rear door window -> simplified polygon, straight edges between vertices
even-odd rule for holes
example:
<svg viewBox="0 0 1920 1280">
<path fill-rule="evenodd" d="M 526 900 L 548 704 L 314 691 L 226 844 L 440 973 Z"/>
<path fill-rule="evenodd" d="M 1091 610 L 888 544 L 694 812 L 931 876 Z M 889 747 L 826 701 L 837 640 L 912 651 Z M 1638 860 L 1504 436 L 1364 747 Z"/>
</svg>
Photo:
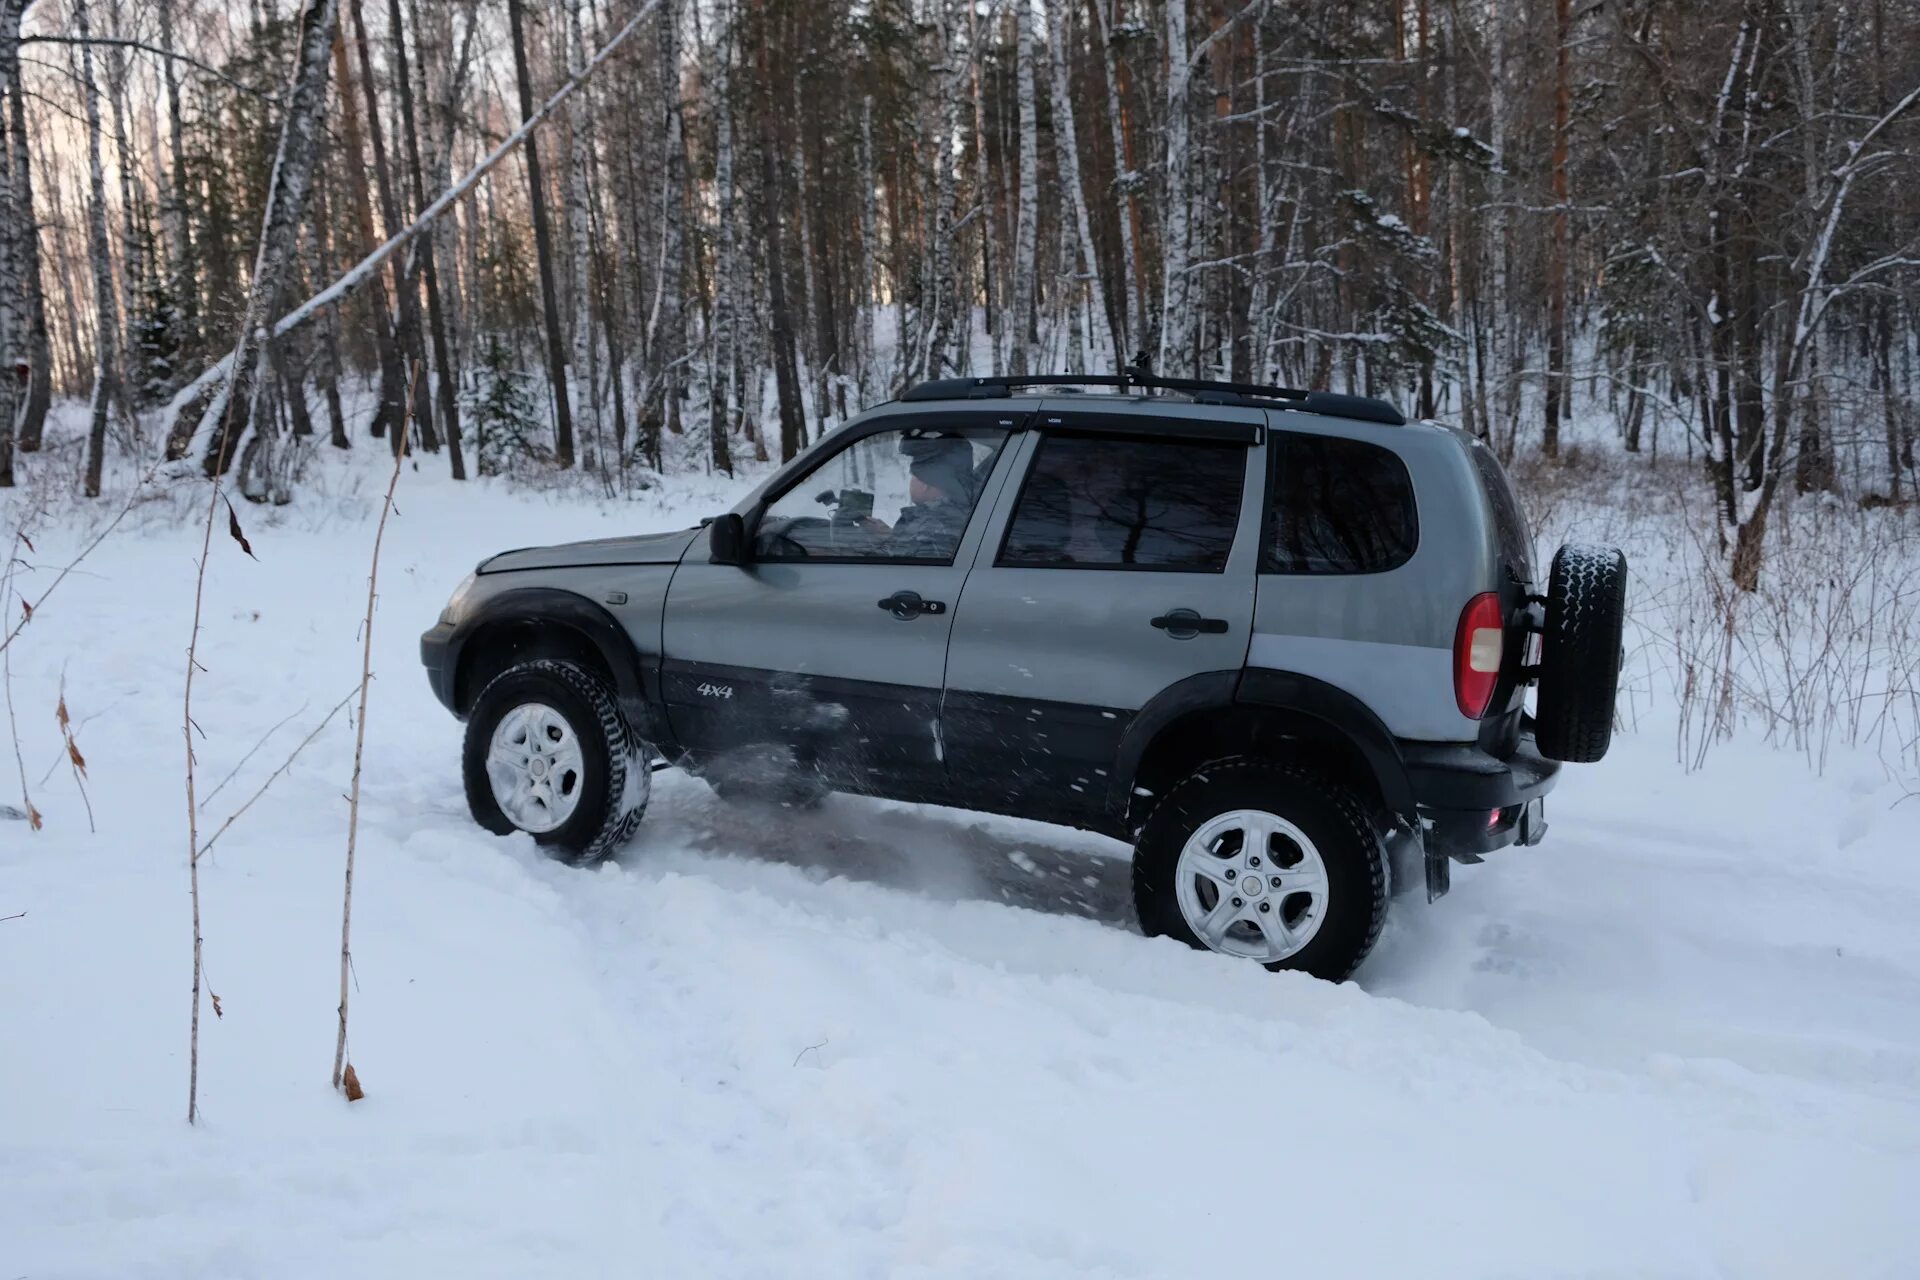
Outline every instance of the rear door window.
<svg viewBox="0 0 1920 1280">
<path fill-rule="evenodd" d="M 1367 574 L 1391 570 L 1410 560 L 1418 541 L 1418 517 L 1411 480 L 1403 461 L 1389 449 L 1359 440 L 1277 431 L 1269 438 L 1272 458 L 1269 534 L 1262 572 L 1301 575 Z"/>
<path fill-rule="evenodd" d="M 1018 497 L 998 563 L 1006 567 L 1020 567 L 1221 572 L 1227 563 L 1240 513 L 1246 461 L 1246 446 L 1224 443 L 1056 434 L 1043 438 Z"/>
</svg>

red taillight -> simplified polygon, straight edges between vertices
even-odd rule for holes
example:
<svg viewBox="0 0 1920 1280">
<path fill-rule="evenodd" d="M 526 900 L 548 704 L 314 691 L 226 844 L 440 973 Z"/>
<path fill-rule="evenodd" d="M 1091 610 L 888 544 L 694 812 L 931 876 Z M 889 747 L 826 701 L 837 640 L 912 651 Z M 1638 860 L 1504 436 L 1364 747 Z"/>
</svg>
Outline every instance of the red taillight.
<svg viewBox="0 0 1920 1280">
<path fill-rule="evenodd" d="M 1463 715 L 1476 720 L 1485 715 L 1497 685 L 1505 641 L 1498 595 L 1489 591 L 1474 597 L 1462 611 L 1456 633 L 1453 658 L 1454 678 L 1457 704 Z"/>
</svg>

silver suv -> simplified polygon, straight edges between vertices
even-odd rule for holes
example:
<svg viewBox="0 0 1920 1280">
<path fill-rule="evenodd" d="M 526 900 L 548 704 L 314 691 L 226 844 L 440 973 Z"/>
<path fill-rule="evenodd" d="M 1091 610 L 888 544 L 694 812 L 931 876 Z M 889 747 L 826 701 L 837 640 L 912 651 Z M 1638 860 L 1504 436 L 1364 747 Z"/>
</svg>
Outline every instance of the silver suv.
<svg viewBox="0 0 1920 1280">
<path fill-rule="evenodd" d="M 966 378 L 924 383 L 828 434 L 728 512 L 692 530 L 504 552 L 481 563 L 421 642 L 435 695 L 466 723 L 463 782 L 474 818 L 492 832 L 524 831 L 561 858 L 584 862 L 608 855 L 642 818 L 654 769 L 677 764 L 740 802 L 803 806 L 837 790 L 1028 817 L 1107 833 L 1134 844 L 1134 900 L 1144 931 L 1269 965 L 1341 980 L 1365 957 L 1383 925 L 1394 880 L 1445 893 L 1451 863 L 1543 837 L 1543 801 L 1562 761 L 1598 760 L 1609 742 L 1620 652 L 1626 562 L 1615 549 L 1563 547 L 1538 594 L 1527 528 L 1501 465 L 1476 439 L 1369 398 L 1128 374 L 1116 377 Z M 1537 683 L 1536 717 L 1524 712 L 1526 686 Z"/>
</svg>

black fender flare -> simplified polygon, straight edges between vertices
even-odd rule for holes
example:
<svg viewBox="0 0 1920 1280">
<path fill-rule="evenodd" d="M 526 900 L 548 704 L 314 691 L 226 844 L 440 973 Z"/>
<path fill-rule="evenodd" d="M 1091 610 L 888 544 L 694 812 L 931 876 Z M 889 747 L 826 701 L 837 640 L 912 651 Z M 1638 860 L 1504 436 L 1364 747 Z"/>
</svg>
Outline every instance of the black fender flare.
<svg viewBox="0 0 1920 1280">
<path fill-rule="evenodd" d="M 1235 697 L 1238 703 L 1281 708 L 1314 717 L 1350 741 L 1371 769 L 1383 801 L 1393 815 L 1410 817 L 1418 811 L 1414 792 L 1395 738 L 1378 716 L 1355 696 L 1323 680 L 1293 672 L 1261 668 L 1245 670 Z"/>
<path fill-rule="evenodd" d="M 559 628 L 583 639 L 594 648 L 614 678 L 616 696 L 629 721 L 638 728 L 655 728 L 642 659 L 625 629 L 603 606 L 575 592 L 549 587 L 516 588 L 484 600 L 459 621 L 447 643 L 446 669 L 455 675 L 450 689 L 456 701 L 455 710 L 463 717 L 478 689 L 462 689 L 459 677 L 468 641 L 487 628 L 501 623 Z"/>
<path fill-rule="evenodd" d="M 1312 718 L 1352 744 L 1372 773 L 1383 803 L 1394 816 L 1410 818 L 1418 811 L 1414 792 L 1396 740 L 1377 715 L 1356 697 L 1323 680 L 1293 672 L 1261 668 L 1201 673 L 1176 682 L 1152 699 L 1132 718 L 1122 736 L 1109 789 L 1108 808 L 1112 814 L 1125 814 L 1141 763 L 1159 734 L 1179 719 L 1196 712 L 1241 706 L 1270 708 Z"/>
<path fill-rule="evenodd" d="M 1132 716 L 1122 734 L 1108 787 L 1107 810 L 1118 817 L 1126 815 L 1140 766 L 1160 733 L 1182 717 L 1197 712 L 1231 708 L 1242 673 L 1238 669 L 1198 673 L 1177 681 L 1160 692 Z"/>
</svg>

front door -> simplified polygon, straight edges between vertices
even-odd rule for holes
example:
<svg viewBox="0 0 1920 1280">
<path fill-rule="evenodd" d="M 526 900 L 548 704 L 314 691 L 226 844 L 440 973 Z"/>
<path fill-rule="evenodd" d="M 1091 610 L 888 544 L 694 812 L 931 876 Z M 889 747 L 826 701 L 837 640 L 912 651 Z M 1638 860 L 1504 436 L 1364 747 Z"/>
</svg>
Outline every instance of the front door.
<svg viewBox="0 0 1920 1280">
<path fill-rule="evenodd" d="M 955 616 L 943 717 L 954 785 L 962 793 L 994 798 L 993 806 L 1070 821 L 1098 814 L 1105 805 L 1122 736 L 1140 709 L 1180 680 L 1205 673 L 1239 673 L 1249 650 L 1260 517 L 1248 495 L 1259 494 L 1263 416 L 1256 410 L 1210 408 L 1206 420 L 1169 420 L 1164 405 L 1145 412 L 1121 404 L 1098 412 L 1042 409 L 1014 461 L 1019 480 L 1009 482 Z"/>
<path fill-rule="evenodd" d="M 786 771 L 818 776 L 843 789 L 914 793 L 945 782 L 938 705 L 953 611 L 981 534 L 981 499 L 1008 433 L 999 414 L 888 417 L 884 429 L 864 430 L 776 489 L 749 522 L 752 556 L 745 566 L 711 564 L 705 535 L 695 541 L 673 579 L 664 613 L 662 696 L 676 737 L 711 777 L 770 782 Z"/>
</svg>

